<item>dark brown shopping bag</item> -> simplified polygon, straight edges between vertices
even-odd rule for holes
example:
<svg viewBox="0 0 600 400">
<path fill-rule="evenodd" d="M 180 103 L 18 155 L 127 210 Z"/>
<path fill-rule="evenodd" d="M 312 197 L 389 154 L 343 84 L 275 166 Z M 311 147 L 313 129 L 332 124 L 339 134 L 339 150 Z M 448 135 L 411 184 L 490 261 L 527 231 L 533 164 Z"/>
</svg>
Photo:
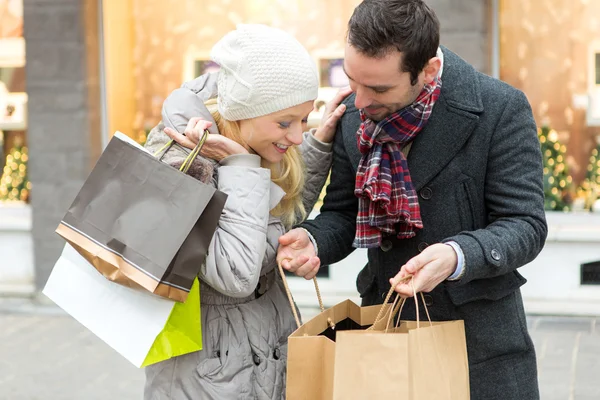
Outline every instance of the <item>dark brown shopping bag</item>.
<svg viewBox="0 0 600 400">
<path fill-rule="evenodd" d="M 142 288 L 158 295 L 182 302 L 186 300 L 188 294 L 205 258 L 226 200 L 226 195 L 186 174 L 186 170 L 199 152 L 202 141 L 182 166 L 183 172 L 162 162 L 144 149 L 129 142 L 122 136 L 114 135 L 55 232 L 64 238 L 108 279 L 129 286 Z"/>
<path fill-rule="evenodd" d="M 401 306 L 386 304 L 382 306 L 360 307 L 348 300 L 323 312 L 303 325 L 289 337 L 288 347 L 287 400 L 305 399 L 309 400 L 395 398 L 413 400 L 433 399 L 438 400 L 452 399 L 459 400 L 469 399 L 469 378 L 465 335 L 463 321 L 431 322 L 402 321 L 398 327 L 390 326 Z M 328 318 L 335 323 L 335 331 L 327 323 Z"/>
</svg>

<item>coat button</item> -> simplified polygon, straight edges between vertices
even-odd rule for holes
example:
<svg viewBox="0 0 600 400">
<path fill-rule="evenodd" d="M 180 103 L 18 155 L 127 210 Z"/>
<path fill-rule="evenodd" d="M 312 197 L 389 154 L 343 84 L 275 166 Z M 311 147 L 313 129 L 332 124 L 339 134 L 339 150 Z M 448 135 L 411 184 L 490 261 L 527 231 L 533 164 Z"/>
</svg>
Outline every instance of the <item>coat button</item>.
<svg viewBox="0 0 600 400">
<path fill-rule="evenodd" d="M 390 251 L 393 247 L 393 245 L 391 241 L 389 240 L 385 240 L 381 242 L 380 248 L 385 252 L 386 252 Z"/>
<path fill-rule="evenodd" d="M 499 252 L 495 249 L 494 248 L 491 252 L 491 256 L 494 260 L 499 261 L 501 258 L 501 256 Z"/>
<path fill-rule="evenodd" d="M 276 348 L 273 353 L 273 357 L 275 360 L 279 360 L 281 355 L 280 350 L 279 348 Z"/>
<path fill-rule="evenodd" d="M 254 354 L 253 357 L 253 361 L 256 366 L 260 365 L 261 361 L 260 357 L 256 354 Z"/>
<path fill-rule="evenodd" d="M 424 242 L 420 242 L 422 243 L 419 243 L 418 248 L 419 252 L 422 252 L 429 246 L 428 243 Z"/>
<path fill-rule="evenodd" d="M 432 198 L 432 192 L 431 188 L 427 187 L 426 187 L 421 190 L 420 194 L 423 199 L 428 200 Z"/>
<path fill-rule="evenodd" d="M 433 297 L 430 295 L 426 294 L 422 297 L 424 297 L 425 304 L 428 308 L 429 307 L 433 306 Z"/>
</svg>

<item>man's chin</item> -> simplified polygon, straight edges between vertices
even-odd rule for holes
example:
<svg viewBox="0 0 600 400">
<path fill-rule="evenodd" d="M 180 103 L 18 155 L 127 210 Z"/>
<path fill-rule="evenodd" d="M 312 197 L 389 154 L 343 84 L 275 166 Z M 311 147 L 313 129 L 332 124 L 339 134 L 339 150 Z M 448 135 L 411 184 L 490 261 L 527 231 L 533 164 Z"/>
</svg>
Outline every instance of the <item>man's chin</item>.
<svg viewBox="0 0 600 400">
<path fill-rule="evenodd" d="M 388 111 L 386 109 L 382 108 L 381 110 L 373 113 L 369 112 L 365 109 L 364 112 L 366 117 L 371 120 L 377 122 L 382 120 L 388 115 L 389 115 Z"/>
</svg>

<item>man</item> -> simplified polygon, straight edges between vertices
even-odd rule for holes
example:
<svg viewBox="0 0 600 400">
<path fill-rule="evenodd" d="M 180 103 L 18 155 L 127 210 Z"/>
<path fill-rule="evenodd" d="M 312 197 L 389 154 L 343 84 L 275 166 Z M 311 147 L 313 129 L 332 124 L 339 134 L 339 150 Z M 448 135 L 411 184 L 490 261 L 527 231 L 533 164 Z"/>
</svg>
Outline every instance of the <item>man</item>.
<svg viewBox="0 0 600 400">
<path fill-rule="evenodd" d="M 392 283 L 403 297 L 413 296 L 409 283 L 398 283 L 400 279 L 412 274 L 415 290 L 423 292 L 433 320 L 465 320 L 472 400 L 539 399 L 535 352 L 527 329 L 520 288 L 526 281 L 516 269 L 534 259 L 544 246 L 547 230 L 543 208 L 542 159 L 531 109 L 524 94 L 504 83 L 481 74 L 449 50 L 439 47 L 439 23 L 433 11 L 421 0 L 364 0 L 355 10 L 349 24 L 344 66 L 354 93 L 337 108 L 336 99 L 329 106 L 320 129 L 331 129 L 328 117 L 346 109 L 337 127 L 330 184 L 319 216 L 281 237 L 278 258 L 286 269 L 310 280 L 320 267 L 343 259 L 357 247 L 368 248 L 368 264 L 359 275 L 356 283 L 364 305 L 381 304 Z M 414 302 L 407 302 L 402 319 L 415 319 Z"/>
</svg>

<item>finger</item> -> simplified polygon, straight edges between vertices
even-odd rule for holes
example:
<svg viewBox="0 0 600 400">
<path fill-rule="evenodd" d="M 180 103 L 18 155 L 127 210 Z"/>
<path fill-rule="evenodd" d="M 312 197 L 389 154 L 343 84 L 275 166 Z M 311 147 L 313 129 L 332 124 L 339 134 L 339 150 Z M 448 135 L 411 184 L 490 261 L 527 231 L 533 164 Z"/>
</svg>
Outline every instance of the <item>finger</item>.
<svg viewBox="0 0 600 400">
<path fill-rule="evenodd" d="M 326 129 L 324 130 L 329 131 L 335 130 L 339 121 L 339 120 L 345 111 L 346 110 L 346 106 L 345 105 L 341 105 L 336 108 L 333 113 L 329 114 L 329 115 L 323 125 L 322 129 Z"/>
<path fill-rule="evenodd" d="M 413 297 L 414 294 L 413 291 L 411 284 L 401 283 L 397 285 L 396 285 L 394 290 L 397 293 L 402 297 Z"/>
<path fill-rule="evenodd" d="M 319 266 L 320 262 L 317 257 L 314 257 L 310 259 L 305 260 L 307 261 L 301 265 L 295 272 L 296 275 L 302 277 L 306 277 L 309 273 L 313 272 L 313 270 Z"/>
<path fill-rule="evenodd" d="M 280 236 L 278 241 L 281 246 L 287 246 L 291 244 L 300 239 L 300 230 L 298 229 L 293 229 L 281 236 Z"/>
<path fill-rule="evenodd" d="M 194 129 L 199 130 L 197 131 L 203 132 L 212 126 L 212 122 L 200 119 L 200 120 L 197 121 L 194 127 Z"/>
<path fill-rule="evenodd" d="M 401 270 L 395 277 L 394 277 L 389 280 L 391 286 L 398 285 L 402 283 L 406 283 L 411 276 L 410 274 L 406 273 L 406 271 L 402 269 Z"/>
<path fill-rule="evenodd" d="M 283 261 L 282 264 L 283 267 L 290 272 L 295 273 L 303 266 L 308 262 L 310 258 L 309 257 L 304 255 L 301 255 L 292 260 L 288 259 Z"/>
<path fill-rule="evenodd" d="M 317 266 L 305 276 L 305 279 L 310 280 L 314 278 L 317 274 L 320 268 L 320 261 L 318 266 Z"/>
<path fill-rule="evenodd" d="M 407 262 L 402 268 L 409 274 L 414 274 L 421 269 L 426 265 L 433 260 L 433 252 L 424 251 L 424 252 L 414 257 Z"/>
<path fill-rule="evenodd" d="M 346 106 L 344 104 L 340 104 L 329 117 L 327 122 L 325 123 L 330 125 L 331 126 L 335 126 L 346 110 Z"/>
<path fill-rule="evenodd" d="M 339 90 L 338 91 L 334 97 L 326 104 L 325 110 L 325 114 L 330 114 L 335 111 L 342 101 L 352 92 L 348 86 Z"/>
<path fill-rule="evenodd" d="M 420 273 L 415 276 L 412 280 L 412 282 L 408 282 L 407 285 L 410 289 L 412 291 L 418 293 L 423 291 L 426 286 L 430 284 L 430 276 L 424 273 Z"/>
<path fill-rule="evenodd" d="M 170 128 L 165 128 L 164 131 L 167 136 L 175 141 L 181 145 L 188 148 L 193 149 L 196 145 L 194 142 L 187 137 L 174 130 Z"/>
<path fill-rule="evenodd" d="M 282 268 L 289 271 L 291 267 L 290 268 L 291 259 L 286 258 L 281 261 L 281 264 Z"/>
<path fill-rule="evenodd" d="M 192 117 L 188 122 L 184 131 L 192 130 L 197 123 L 201 118 L 197 117 Z"/>
<path fill-rule="evenodd" d="M 193 117 L 195 118 L 191 118 L 186 127 L 184 134 L 190 138 L 193 142 L 198 143 L 199 141 L 201 132 L 204 132 L 206 124 L 209 122 L 198 117 Z M 209 124 L 208 126 L 210 126 L 210 122 Z"/>
</svg>

